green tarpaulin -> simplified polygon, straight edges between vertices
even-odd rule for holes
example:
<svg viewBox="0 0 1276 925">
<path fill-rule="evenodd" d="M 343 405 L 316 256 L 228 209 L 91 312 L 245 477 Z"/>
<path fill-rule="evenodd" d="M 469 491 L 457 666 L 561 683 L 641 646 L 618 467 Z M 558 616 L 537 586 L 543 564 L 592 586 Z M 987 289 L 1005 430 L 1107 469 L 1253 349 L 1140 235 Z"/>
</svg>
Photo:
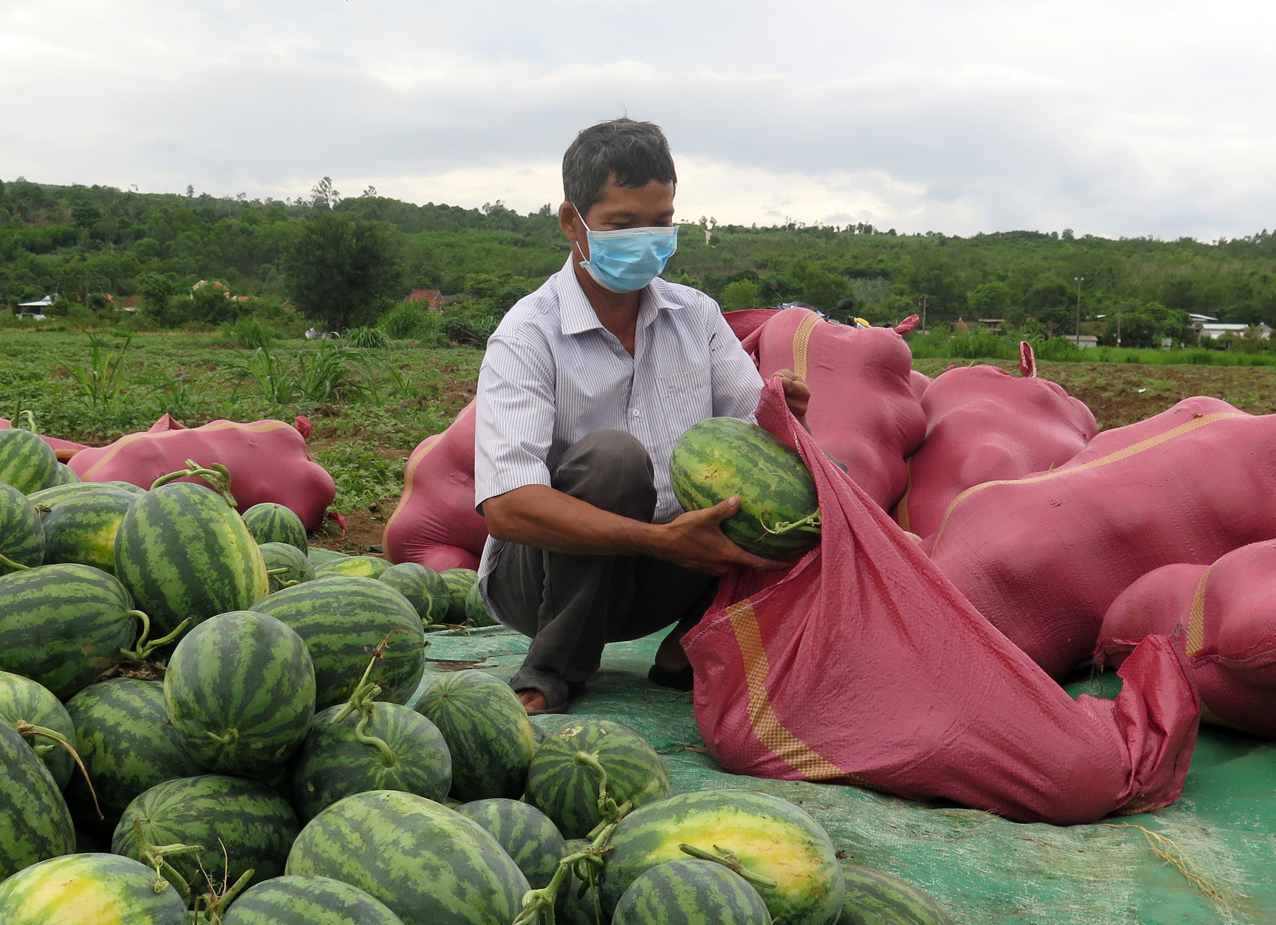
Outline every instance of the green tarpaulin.
<svg viewBox="0 0 1276 925">
<path fill-rule="evenodd" d="M 1213 727 L 1203 727 L 1181 800 L 1155 813 L 1114 818 L 1103 824 L 1063 828 L 1012 823 L 983 812 L 902 800 L 850 786 L 761 780 L 726 774 L 707 755 L 694 720 L 691 696 L 651 687 L 646 678 L 659 637 L 609 646 L 588 693 L 573 705 L 573 714 L 615 718 L 640 732 L 664 758 L 674 791 L 734 788 L 764 790 L 798 803 L 822 823 L 839 849 L 856 863 L 889 871 L 927 890 L 963 925 L 1273 925 L 1276 921 L 1276 743 Z M 507 680 L 521 662 L 529 641 L 511 630 L 496 627 L 431 634 L 422 689 L 443 672 L 475 667 Z M 1118 689 L 1116 676 L 1106 675 L 1069 685 L 1070 692 L 1112 697 Z M 536 717 L 546 731 L 564 724 L 567 716 Z"/>
</svg>

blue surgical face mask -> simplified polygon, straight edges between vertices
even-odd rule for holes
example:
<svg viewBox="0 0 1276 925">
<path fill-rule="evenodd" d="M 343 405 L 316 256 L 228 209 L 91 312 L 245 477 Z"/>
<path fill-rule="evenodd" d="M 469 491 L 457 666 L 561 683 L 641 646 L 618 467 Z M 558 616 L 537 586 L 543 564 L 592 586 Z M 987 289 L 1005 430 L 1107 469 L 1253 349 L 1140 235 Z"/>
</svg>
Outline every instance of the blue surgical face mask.
<svg viewBox="0 0 1276 925">
<path fill-rule="evenodd" d="M 664 270 L 667 262 L 677 249 L 677 226 L 632 228 L 604 231 L 589 230 L 577 208 L 577 213 L 586 229 L 590 255 L 589 260 L 581 260 L 580 264 L 600 286 L 609 291 L 620 293 L 634 292 L 645 287 Z"/>
</svg>

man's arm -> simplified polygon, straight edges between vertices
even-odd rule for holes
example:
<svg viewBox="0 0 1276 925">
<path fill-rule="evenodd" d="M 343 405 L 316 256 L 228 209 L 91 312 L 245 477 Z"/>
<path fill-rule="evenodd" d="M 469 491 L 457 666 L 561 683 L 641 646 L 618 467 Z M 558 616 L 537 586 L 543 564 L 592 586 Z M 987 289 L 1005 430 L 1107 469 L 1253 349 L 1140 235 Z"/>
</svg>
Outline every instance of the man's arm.
<svg viewBox="0 0 1276 925">
<path fill-rule="evenodd" d="M 486 500 L 483 506 L 489 533 L 498 539 L 527 544 L 554 551 L 573 554 L 644 555 L 671 561 L 694 570 L 720 576 L 736 565 L 765 570 L 785 568 L 789 564 L 765 559 L 746 552 L 723 535 L 718 524 L 738 512 L 740 499 L 733 497 L 709 509 L 685 513 L 668 524 L 648 524 L 610 513 L 545 485 L 528 485 Z"/>
</svg>

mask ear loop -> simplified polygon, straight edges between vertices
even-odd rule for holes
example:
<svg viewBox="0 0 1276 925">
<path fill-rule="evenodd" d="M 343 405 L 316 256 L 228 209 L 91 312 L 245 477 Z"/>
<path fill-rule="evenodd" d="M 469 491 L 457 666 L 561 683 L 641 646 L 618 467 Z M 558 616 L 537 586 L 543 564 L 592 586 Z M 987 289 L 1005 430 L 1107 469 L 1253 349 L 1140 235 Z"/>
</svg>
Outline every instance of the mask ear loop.
<svg viewBox="0 0 1276 925">
<path fill-rule="evenodd" d="M 585 256 L 578 242 L 573 242 L 574 245 L 581 257 L 582 266 L 589 264 L 591 258 Z M 572 202 L 573 208 L 577 215 L 580 221 L 582 226 L 586 229 L 587 233 L 591 231 L 585 221 L 578 208 L 574 202 Z"/>
</svg>

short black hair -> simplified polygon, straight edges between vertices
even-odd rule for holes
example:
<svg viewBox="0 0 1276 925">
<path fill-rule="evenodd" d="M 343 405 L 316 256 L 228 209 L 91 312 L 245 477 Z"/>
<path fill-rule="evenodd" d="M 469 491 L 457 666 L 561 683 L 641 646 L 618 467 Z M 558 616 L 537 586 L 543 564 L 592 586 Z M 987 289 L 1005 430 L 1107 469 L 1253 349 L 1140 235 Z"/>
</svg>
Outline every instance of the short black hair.
<svg viewBox="0 0 1276 925">
<path fill-rule="evenodd" d="M 616 184 L 625 187 L 643 187 L 653 180 L 662 183 L 676 183 L 677 179 L 672 157 L 666 137 L 657 124 L 622 117 L 599 123 L 581 131 L 563 157 L 563 181 L 565 198 L 574 204 L 583 217 L 600 200 L 608 179 L 614 175 Z"/>
</svg>

